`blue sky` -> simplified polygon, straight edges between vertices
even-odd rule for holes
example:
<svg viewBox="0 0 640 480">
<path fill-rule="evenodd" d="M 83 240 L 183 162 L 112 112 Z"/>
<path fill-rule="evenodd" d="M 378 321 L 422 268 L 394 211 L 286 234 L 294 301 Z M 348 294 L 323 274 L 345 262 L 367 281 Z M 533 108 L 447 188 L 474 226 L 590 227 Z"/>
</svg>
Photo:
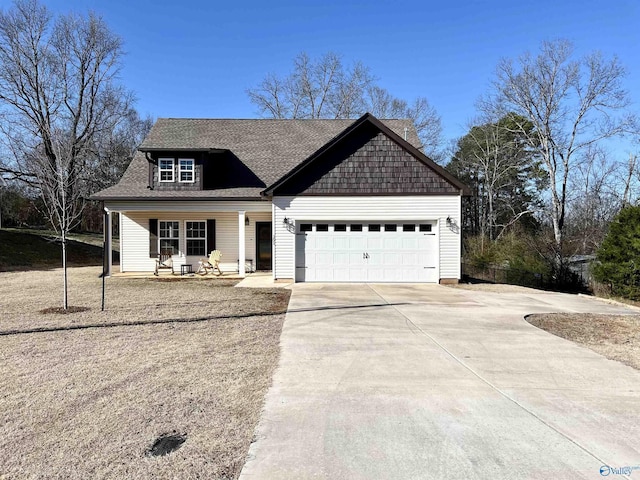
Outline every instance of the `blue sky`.
<svg viewBox="0 0 640 480">
<path fill-rule="evenodd" d="M 112 29 L 123 38 L 127 53 L 121 75 L 122 82 L 137 94 L 139 112 L 157 117 L 213 117 L 252 118 L 257 116 L 256 108 L 248 100 L 246 89 L 258 84 L 266 73 L 286 74 L 291 70 L 293 58 L 302 51 L 318 56 L 328 51 L 340 53 L 347 64 L 358 59 L 369 67 L 380 84 L 396 96 L 410 100 L 418 96 L 426 96 L 441 115 L 446 139 L 462 136 L 475 113 L 474 103 L 488 88 L 497 63 L 501 57 L 514 58 L 528 50 L 535 51 L 543 39 L 565 38 L 573 41 L 578 54 L 600 49 L 605 55 L 616 54 L 629 71 L 626 82 L 638 112 L 640 99 L 640 9 L 638 0 L 564 0 L 528 2 L 508 1 L 336 1 L 308 2 L 303 0 L 259 2 L 134 0 L 40 0 L 55 12 L 85 12 L 90 9 L 102 15 Z M 9 6 L 11 2 L 0 0 L 0 5 Z"/>
</svg>

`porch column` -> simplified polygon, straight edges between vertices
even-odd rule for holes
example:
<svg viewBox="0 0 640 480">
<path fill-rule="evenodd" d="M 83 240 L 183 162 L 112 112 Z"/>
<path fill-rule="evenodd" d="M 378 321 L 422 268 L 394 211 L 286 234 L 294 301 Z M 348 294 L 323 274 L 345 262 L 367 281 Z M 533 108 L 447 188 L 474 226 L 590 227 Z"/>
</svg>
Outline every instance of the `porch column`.
<svg viewBox="0 0 640 480">
<path fill-rule="evenodd" d="M 246 260 L 245 245 L 245 211 L 241 210 L 242 211 L 238 211 L 238 227 L 239 255 L 238 260 L 239 262 L 238 273 L 240 277 L 245 277 L 245 264 Z"/>
<path fill-rule="evenodd" d="M 105 212 L 103 225 L 104 231 L 104 239 L 105 259 L 106 265 L 103 266 L 103 272 L 105 275 L 110 277 L 112 273 L 112 213 L 109 209 L 105 207 L 103 212 Z"/>
</svg>

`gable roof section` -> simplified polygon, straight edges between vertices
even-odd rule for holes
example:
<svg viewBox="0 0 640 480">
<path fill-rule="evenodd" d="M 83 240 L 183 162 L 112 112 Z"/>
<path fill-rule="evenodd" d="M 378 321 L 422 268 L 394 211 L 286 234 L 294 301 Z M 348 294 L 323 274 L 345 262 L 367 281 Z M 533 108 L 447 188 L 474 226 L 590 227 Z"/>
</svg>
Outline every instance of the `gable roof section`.
<svg viewBox="0 0 640 480">
<path fill-rule="evenodd" d="M 367 113 L 266 189 L 262 195 L 324 195 L 331 194 L 336 195 L 445 194 L 468 195 L 468 189 L 463 183 L 433 161 L 374 116 Z"/>
<path fill-rule="evenodd" d="M 304 160 L 355 123 L 351 119 L 202 119 L 159 118 L 148 135 L 140 146 L 129 167 L 118 184 L 95 194 L 92 198 L 100 200 L 135 199 L 260 199 L 260 194 L 264 188 L 246 187 L 223 188 L 212 190 L 190 191 L 161 191 L 148 189 L 148 163 L 143 152 L 182 151 L 187 152 L 229 150 L 266 185 L 271 185 Z M 420 147 L 420 142 L 412 122 L 407 119 L 382 120 L 389 129 L 402 136 L 407 128 L 407 139 L 416 149 Z"/>
</svg>

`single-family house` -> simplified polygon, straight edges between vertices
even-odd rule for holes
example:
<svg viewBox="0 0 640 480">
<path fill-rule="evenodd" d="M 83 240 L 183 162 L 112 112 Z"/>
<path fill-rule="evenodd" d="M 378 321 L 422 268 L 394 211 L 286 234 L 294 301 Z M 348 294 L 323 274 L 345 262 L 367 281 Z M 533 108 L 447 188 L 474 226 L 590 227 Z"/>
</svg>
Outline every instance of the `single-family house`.
<svg viewBox="0 0 640 480">
<path fill-rule="evenodd" d="M 256 270 L 272 271 L 274 280 L 345 282 L 457 282 L 460 277 L 461 241 L 461 200 L 467 187 L 424 154 L 411 120 L 380 120 L 368 113 L 356 120 L 304 119 L 202 119 L 158 118 L 119 183 L 92 196 L 103 201 L 108 225 L 113 212 L 120 213 L 120 272 L 151 272 L 160 251 L 172 251 L 174 265 L 195 265 L 213 249 L 222 251 L 221 270 L 237 272 L 241 276 Z"/>
</svg>

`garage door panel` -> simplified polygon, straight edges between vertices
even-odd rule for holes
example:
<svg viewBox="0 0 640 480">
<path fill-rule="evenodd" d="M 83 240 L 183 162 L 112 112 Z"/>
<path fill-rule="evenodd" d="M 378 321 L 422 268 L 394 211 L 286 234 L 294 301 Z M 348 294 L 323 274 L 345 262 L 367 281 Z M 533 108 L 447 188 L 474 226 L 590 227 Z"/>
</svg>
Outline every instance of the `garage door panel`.
<svg viewBox="0 0 640 480">
<path fill-rule="evenodd" d="M 383 242 L 381 237 L 377 235 L 367 238 L 367 250 L 383 250 Z"/>
<path fill-rule="evenodd" d="M 383 246 L 384 250 L 388 251 L 395 250 L 402 248 L 402 239 L 397 236 L 397 234 L 392 235 L 394 236 L 389 236 L 383 239 Z"/>
<path fill-rule="evenodd" d="M 349 249 L 353 251 L 354 250 L 360 250 L 361 252 L 365 252 L 366 250 L 367 244 L 367 240 L 364 236 L 360 235 L 355 236 L 355 235 L 349 238 Z"/>
<path fill-rule="evenodd" d="M 419 265 L 420 265 L 420 255 L 416 252 L 412 252 L 410 253 L 403 253 L 401 256 L 401 264 L 404 266 L 408 266 L 415 267 Z"/>
<path fill-rule="evenodd" d="M 402 249 L 405 250 L 417 250 L 421 247 L 419 245 L 420 243 L 419 238 L 418 238 L 414 235 L 409 236 L 409 235 L 406 236 L 402 238 L 401 239 L 402 245 Z"/>
<path fill-rule="evenodd" d="M 419 253 L 418 256 L 418 260 L 416 263 L 417 265 L 421 265 L 425 267 L 436 267 L 436 259 L 431 255 L 427 253 Z"/>
<path fill-rule="evenodd" d="M 336 267 L 349 267 L 350 260 L 350 256 L 348 252 L 335 252 L 332 257 L 333 259 L 333 265 Z"/>
<path fill-rule="evenodd" d="M 296 248 L 296 281 L 376 282 L 437 282 L 438 242 L 435 234 L 416 231 L 403 227 L 403 223 L 397 222 L 394 228 L 392 221 L 378 222 L 382 227 L 382 231 L 368 231 L 367 224 L 360 224 L 352 230 L 350 224 L 341 224 L 340 231 L 334 231 L 335 223 L 323 222 L 321 231 L 316 231 L 315 223 L 312 230 L 297 235 Z"/>
<path fill-rule="evenodd" d="M 358 265 L 356 266 L 352 266 L 349 271 L 349 281 L 354 282 L 364 282 L 368 281 L 367 278 L 367 272 L 366 268 L 362 265 Z"/>
<path fill-rule="evenodd" d="M 341 282 L 345 282 L 350 281 L 350 270 L 347 265 L 344 267 L 337 267 L 333 269 L 333 281 Z"/>
<path fill-rule="evenodd" d="M 329 250 L 331 249 L 333 245 L 333 241 L 331 237 L 330 236 L 326 234 L 322 234 L 320 237 L 320 235 L 316 237 L 316 239 L 314 247 L 315 248 L 319 250 Z"/>
<path fill-rule="evenodd" d="M 389 253 L 382 255 L 382 264 L 386 266 L 393 266 L 398 265 L 401 261 L 402 256 L 400 253 L 390 252 Z"/>
<path fill-rule="evenodd" d="M 345 236 L 337 236 L 337 235 L 333 237 L 333 249 L 345 250 L 349 250 L 350 248 L 350 244 L 349 239 Z"/>
<path fill-rule="evenodd" d="M 328 252 L 320 252 L 315 254 L 315 265 L 319 267 L 331 267 L 333 264 L 333 257 L 331 251 L 326 251 Z"/>
</svg>

